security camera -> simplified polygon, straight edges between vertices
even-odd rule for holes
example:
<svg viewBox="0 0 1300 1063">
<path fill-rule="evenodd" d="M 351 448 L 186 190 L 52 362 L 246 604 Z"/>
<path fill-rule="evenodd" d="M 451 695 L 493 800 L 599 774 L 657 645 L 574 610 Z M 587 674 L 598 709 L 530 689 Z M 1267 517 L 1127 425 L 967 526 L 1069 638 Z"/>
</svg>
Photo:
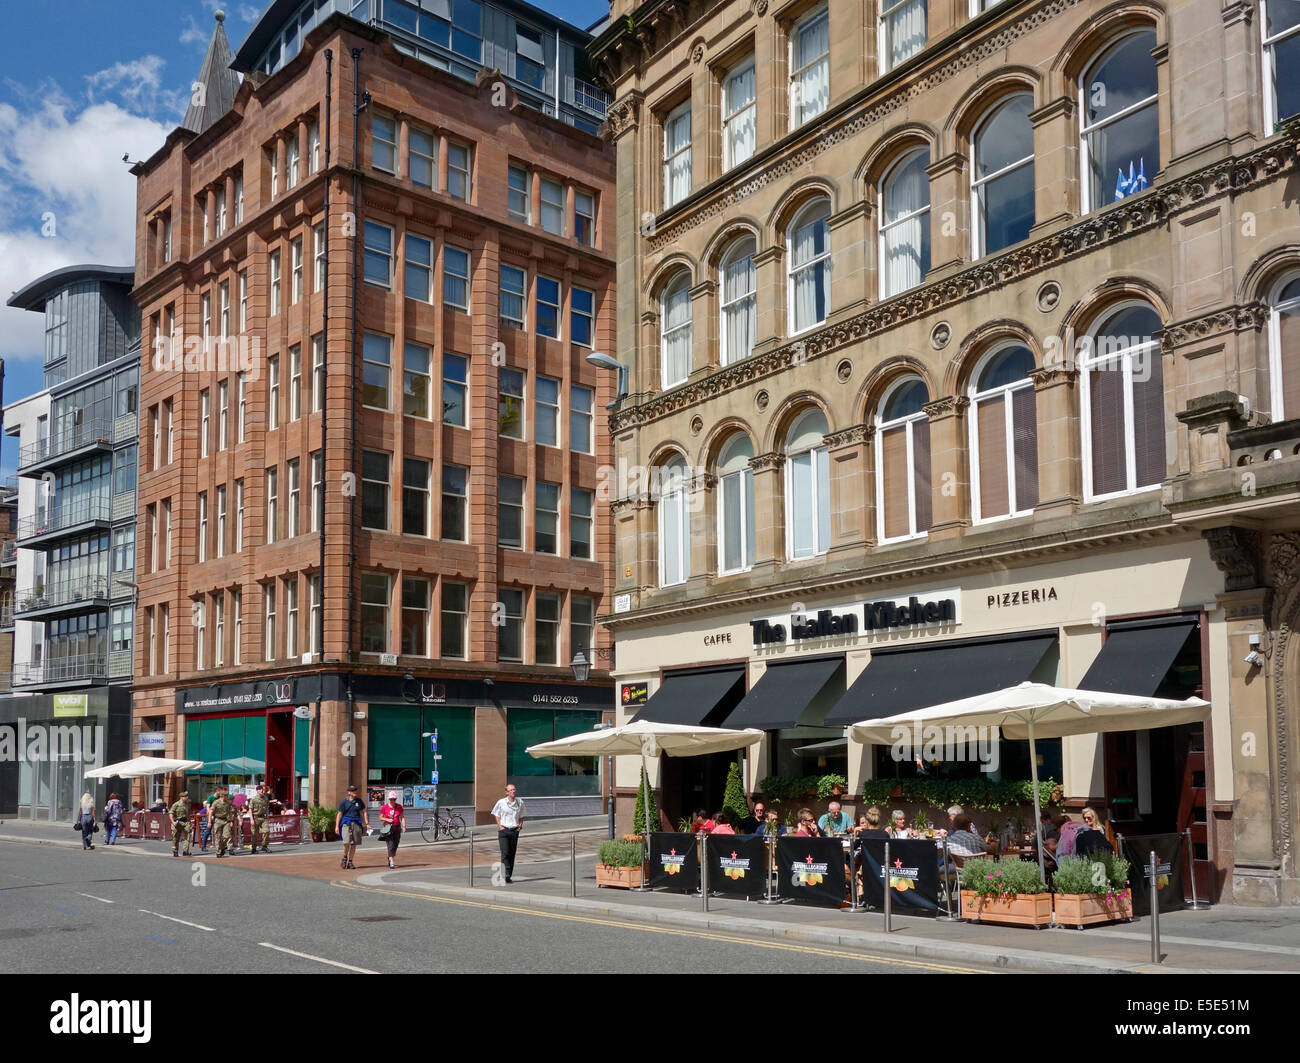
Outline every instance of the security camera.
<svg viewBox="0 0 1300 1063">
<path fill-rule="evenodd" d="M 1252 649 L 1244 659 L 1244 663 L 1253 666 L 1263 666 L 1266 660 L 1264 656 L 1257 651 Z"/>
</svg>

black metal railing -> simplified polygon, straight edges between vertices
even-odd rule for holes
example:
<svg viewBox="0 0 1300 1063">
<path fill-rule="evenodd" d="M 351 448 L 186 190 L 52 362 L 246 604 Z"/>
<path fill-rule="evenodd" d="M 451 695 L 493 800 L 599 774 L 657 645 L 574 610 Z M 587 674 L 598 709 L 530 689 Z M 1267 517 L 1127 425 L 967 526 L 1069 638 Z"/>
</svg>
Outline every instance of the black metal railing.
<svg viewBox="0 0 1300 1063">
<path fill-rule="evenodd" d="M 30 686 L 84 680 L 107 679 L 107 651 L 100 650 L 80 654 L 48 658 L 42 661 L 15 663 L 13 667 L 13 685 L 18 686 Z"/>
<path fill-rule="evenodd" d="M 107 597 L 108 585 L 107 576 L 89 575 L 52 583 L 48 582 L 21 590 L 16 594 L 16 609 L 19 614 Z"/>
<path fill-rule="evenodd" d="M 19 519 L 17 534 L 19 540 L 28 539 L 54 532 L 90 521 L 108 521 L 110 517 L 110 501 L 106 498 L 90 497 L 39 507 L 35 513 Z"/>
<path fill-rule="evenodd" d="M 47 437 L 20 447 L 18 465 L 20 469 L 60 456 L 93 444 L 111 445 L 114 438 L 114 425 L 112 417 L 99 417 L 92 419 L 85 419 L 82 423 L 69 425 Z"/>
</svg>

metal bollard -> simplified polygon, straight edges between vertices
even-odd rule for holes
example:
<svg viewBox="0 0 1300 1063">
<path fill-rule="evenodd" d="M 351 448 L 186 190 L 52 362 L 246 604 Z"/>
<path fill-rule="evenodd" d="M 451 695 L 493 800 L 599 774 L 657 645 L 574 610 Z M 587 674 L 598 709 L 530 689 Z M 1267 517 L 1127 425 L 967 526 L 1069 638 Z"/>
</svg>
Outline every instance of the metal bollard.
<svg viewBox="0 0 1300 1063">
<path fill-rule="evenodd" d="M 884 900 L 884 930 L 887 934 L 892 932 L 891 918 L 892 914 L 891 892 L 888 879 L 888 869 L 890 865 L 890 845 L 888 839 L 885 844 L 882 868 L 882 881 Z"/>
<path fill-rule="evenodd" d="M 1152 963 L 1157 964 L 1161 963 L 1160 952 L 1159 914 L 1158 906 L 1159 902 L 1157 884 L 1157 857 L 1154 848 L 1149 855 L 1149 890 L 1150 902 Z"/>
<path fill-rule="evenodd" d="M 783 903 L 773 895 L 773 881 L 775 874 L 775 838 L 769 834 L 764 836 L 765 848 L 766 896 L 756 903 L 767 905 Z"/>
<path fill-rule="evenodd" d="M 474 888 L 474 836 L 472 827 L 469 832 L 469 850 L 468 887 Z"/>
<path fill-rule="evenodd" d="M 576 834 L 571 834 L 571 889 L 570 896 L 576 898 Z"/>
<path fill-rule="evenodd" d="M 700 877 L 703 910 L 706 914 L 709 910 L 708 866 L 707 851 L 708 834 L 703 834 L 700 839 Z"/>
<path fill-rule="evenodd" d="M 859 903 L 859 897 L 857 891 L 855 859 L 859 838 L 855 835 L 850 839 L 849 860 L 850 904 L 849 910 L 855 912 L 863 910 L 863 905 Z"/>
<path fill-rule="evenodd" d="M 952 913 L 952 894 L 954 886 L 954 877 L 957 881 L 959 886 L 959 876 L 956 869 L 951 860 L 947 835 L 943 839 L 943 872 L 945 888 L 946 915 L 936 917 L 937 920 L 951 922 L 960 921 L 959 917 L 954 917 Z"/>
<path fill-rule="evenodd" d="M 1185 832 L 1187 857 L 1186 866 L 1192 889 L 1192 900 L 1189 906 L 1185 903 L 1186 910 L 1201 911 L 1208 910 L 1209 904 L 1201 904 L 1198 899 L 1197 894 L 1194 867 L 1194 855 L 1192 844 L 1190 827 Z"/>
</svg>

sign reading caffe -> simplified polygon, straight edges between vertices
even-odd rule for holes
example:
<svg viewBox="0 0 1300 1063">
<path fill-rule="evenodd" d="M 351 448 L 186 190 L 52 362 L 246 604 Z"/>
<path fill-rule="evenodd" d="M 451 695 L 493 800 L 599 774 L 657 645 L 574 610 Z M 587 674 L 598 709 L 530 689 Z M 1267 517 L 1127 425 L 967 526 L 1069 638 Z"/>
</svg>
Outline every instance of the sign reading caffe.
<svg viewBox="0 0 1300 1063">
<path fill-rule="evenodd" d="M 960 624 L 960 589 L 938 590 L 922 598 L 915 595 L 820 609 L 814 612 L 795 612 L 788 615 L 750 620 L 755 647 L 858 635 L 859 633 Z"/>
</svg>

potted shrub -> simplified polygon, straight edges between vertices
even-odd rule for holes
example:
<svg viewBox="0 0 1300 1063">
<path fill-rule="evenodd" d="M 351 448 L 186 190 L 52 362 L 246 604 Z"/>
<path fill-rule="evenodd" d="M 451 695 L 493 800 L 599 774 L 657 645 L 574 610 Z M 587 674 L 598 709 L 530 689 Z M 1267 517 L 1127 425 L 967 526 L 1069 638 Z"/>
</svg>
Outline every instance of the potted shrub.
<svg viewBox="0 0 1300 1063">
<path fill-rule="evenodd" d="M 1037 863 L 1018 860 L 996 861 L 985 857 L 967 861 L 960 871 L 961 891 L 961 916 L 971 921 L 1038 927 L 1049 925 L 1052 919 L 1052 897 L 1041 877 Z"/>
<path fill-rule="evenodd" d="M 911 827 L 916 833 L 917 837 L 933 838 L 934 834 L 933 824 L 924 810 L 918 810 L 915 814 Z"/>
<path fill-rule="evenodd" d="M 1132 894 L 1128 887 L 1129 861 L 1108 851 L 1084 856 L 1065 856 L 1060 858 L 1053 882 L 1055 893 L 1054 903 L 1057 923 L 1083 929 L 1086 925 L 1133 919 Z"/>
<path fill-rule="evenodd" d="M 832 773 L 819 777 L 817 783 L 817 796 L 822 800 L 842 800 L 846 794 L 847 786 L 847 781 L 843 775 Z"/>
<path fill-rule="evenodd" d="M 608 886 L 620 888 L 633 888 L 643 884 L 643 846 L 639 843 L 609 840 L 601 843 L 598 850 L 598 862 L 596 866 L 596 881 L 598 886 Z"/>
<path fill-rule="evenodd" d="M 333 834 L 333 828 L 337 810 L 323 806 L 310 806 L 307 811 L 308 825 L 311 838 L 313 842 L 321 842 L 329 840 L 329 836 Z"/>
</svg>

